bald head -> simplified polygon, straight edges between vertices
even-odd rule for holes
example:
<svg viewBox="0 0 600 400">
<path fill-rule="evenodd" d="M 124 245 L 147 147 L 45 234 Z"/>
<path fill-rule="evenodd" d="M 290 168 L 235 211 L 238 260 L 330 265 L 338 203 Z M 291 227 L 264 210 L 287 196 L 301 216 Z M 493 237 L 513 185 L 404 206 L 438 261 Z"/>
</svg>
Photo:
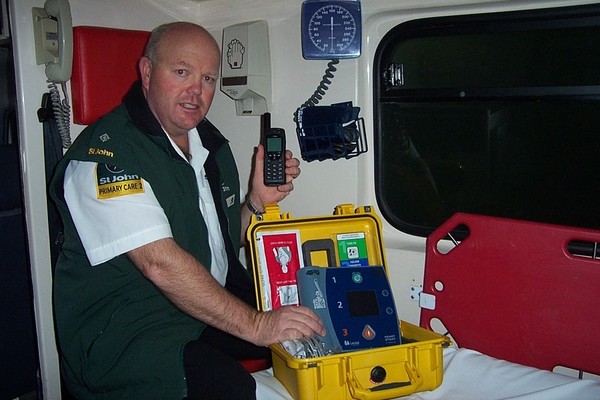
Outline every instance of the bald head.
<svg viewBox="0 0 600 400">
<path fill-rule="evenodd" d="M 206 29 L 196 24 L 188 22 L 174 22 L 161 25 L 155 28 L 152 32 L 144 52 L 144 57 L 148 58 L 153 65 L 158 61 L 161 46 L 166 42 L 176 42 L 182 38 L 188 39 L 194 37 L 204 46 L 210 51 L 220 54 L 220 50 L 217 42 Z"/>
</svg>

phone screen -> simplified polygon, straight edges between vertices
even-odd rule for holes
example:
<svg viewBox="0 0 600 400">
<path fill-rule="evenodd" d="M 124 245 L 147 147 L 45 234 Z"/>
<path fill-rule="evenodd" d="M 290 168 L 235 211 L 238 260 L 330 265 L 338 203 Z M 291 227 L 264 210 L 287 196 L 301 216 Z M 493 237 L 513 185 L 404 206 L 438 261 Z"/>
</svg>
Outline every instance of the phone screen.
<svg viewBox="0 0 600 400">
<path fill-rule="evenodd" d="M 266 151 L 269 152 L 278 152 L 282 151 L 282 139 L 279 137 L 267 137 L 266 144 Z"/>
</svg>

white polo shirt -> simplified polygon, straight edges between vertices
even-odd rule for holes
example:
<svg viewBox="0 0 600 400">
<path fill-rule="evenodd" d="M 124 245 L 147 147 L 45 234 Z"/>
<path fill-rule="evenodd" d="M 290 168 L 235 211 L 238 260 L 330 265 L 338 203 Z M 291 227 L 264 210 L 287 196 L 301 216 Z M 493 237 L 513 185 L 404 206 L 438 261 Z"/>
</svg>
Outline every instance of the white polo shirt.
<svg viewBox="0 0 600 400">
<path fill-rule="evenodd" d="M 71 160 L 65 172 L 64 185 L 65 199 L 91 265 L 95 266 L 141 246 L 163 238 L 173 237 L 168 220 L 149 183 L 142 178 L 143 189 L 131 194 L 125 194 L 108 198 L 99 198 L 97 187 L 97 168 L 105 168 L 103 164 Z M 208 228 L 211 253 L 211 273 L 221 285 L 225 284 L 228 265 L 226 252 L 217 215 L 216 206 L 203 168 L 209 152 L 205 149 L 195 128 L 188 132 L 190 156 L 189 162 L 195 172 L 199 190 L 199 207 Z M 182 157 L 186 158 L 179 148 L 167 134 L 173 146 Z"/>
</svg>

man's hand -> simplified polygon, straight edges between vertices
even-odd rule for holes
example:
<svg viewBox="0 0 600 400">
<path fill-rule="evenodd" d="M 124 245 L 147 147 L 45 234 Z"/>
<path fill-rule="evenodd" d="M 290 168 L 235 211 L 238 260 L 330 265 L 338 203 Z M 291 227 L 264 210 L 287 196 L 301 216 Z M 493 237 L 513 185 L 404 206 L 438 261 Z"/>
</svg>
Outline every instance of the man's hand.
<svg viewBox="0 0 600 400">
<path fill-rule="evenodd" d="M 285 198 L 294 188 L 292 181 L 300 175 L 301 171 L 299 167 L 300 161 L 293 157 L 291 150 L 286 150 L 286 166 L 285 170 L 286 176 L 286 183 L 275 187 L 265 186 L 263 178 L 264 154 L 264 146 L 258 145 L 255 157 L 254 174 L 252 180 L 252 185 L 249 196 L 254 204 L 257 208 L 263 209 L 265 204 L 276 204 Z"/>
<path fill-rule="evenodd" d="M 266 204 L 277 204 L 286 197 L 294 188 L 292 181 L 300 175 L 301 171 L 299 167 L 300 161 L 293 157 L 291 150 L 286 150 L 286 166 L 285 170 L 287 183 L 276 187 L 264 185 L 264 175 L 263 171 L 264 161 L 264 147 L 258 144 L 254 160 L 254 172 L 249 192 L 246 197 L 246 201 L 251 201 L 253 207 L 259 211 L 263 211 Z M 246 239 L 246 231 L 250 222 L 251 214 L 246 205 L 242 205 L 241 243 L 245 243 Z"/>
<path fill-rule="evenodd" d="M 271 311 L 258 313 L 256 317 L 256 330 L 255 337 L 250 341 L 259 346 L 264 346 L 293 339 L 299 339 L 305 337 L 312 337 L 316 334 L 321 336 L 325 336 L 325 331 L 319 318 L 313 311 L 306 307 L 298 306 L 285 306 Z"/>
</svg>

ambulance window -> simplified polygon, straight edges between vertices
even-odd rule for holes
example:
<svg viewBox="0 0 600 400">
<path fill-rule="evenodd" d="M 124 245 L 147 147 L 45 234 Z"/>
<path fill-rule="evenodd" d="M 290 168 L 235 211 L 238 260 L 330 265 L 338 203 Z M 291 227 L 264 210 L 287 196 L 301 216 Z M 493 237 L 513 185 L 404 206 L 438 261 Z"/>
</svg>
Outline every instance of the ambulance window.
<svg viewBox="0 0 600 400">
<path fill-rule="evenodd" d="M 384 37 L 375 54 L 374 83 L 376 190 L 378 204 L 385 218 L 399 230 L 424 237 L 456 211 L 589 228 L 600 228 L 600 68 L 600 4 L 588 6 L 417 20 L 398 25 Z"/>
</svg>

